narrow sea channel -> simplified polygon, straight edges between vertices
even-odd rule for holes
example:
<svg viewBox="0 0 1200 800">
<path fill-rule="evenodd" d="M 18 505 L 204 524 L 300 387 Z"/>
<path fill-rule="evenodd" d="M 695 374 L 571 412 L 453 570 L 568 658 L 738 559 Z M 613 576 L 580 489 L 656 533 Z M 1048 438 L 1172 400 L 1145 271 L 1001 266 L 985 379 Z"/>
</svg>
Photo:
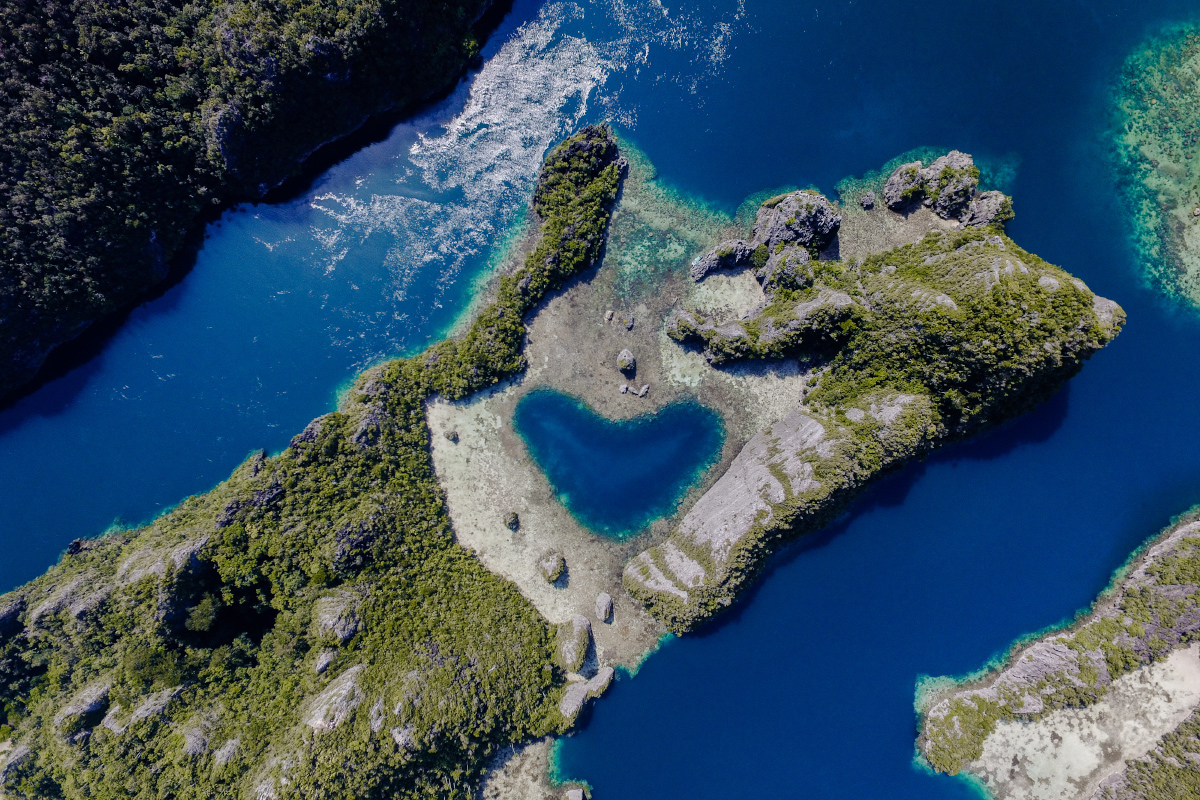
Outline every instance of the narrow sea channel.
<svg viewBox="0 0 1200 800">
<path fill-rule="evenodd" d="M 373 360 L 418 348 L 450 327 L 518 217 L 545 147 L 585 121 L 611 118 L 678 190 L 731 212 L 751 193 L 782 186 L 833 187 L 917 146 L 954 147 L 1013 170 L 1005 189 L 1015 197 L 1014 239 L 1124 306 L 1130 323 L 1057 397 L 1033 414 L 885 479 L 829 530 L 783 553 L 757 588 L 706 631 L 667 643 L 636 675 L 621 679 L 560 751 L 563 774 L 590 782 L 598 800 L 776 796 L 815 798 L 967 798 L 975 795 L 963 781 L 924 774 L 913 765 L 913 688 L 919 677 L 973 671 L 1019 636 L 1067 618 L 1089 603 L 1138 544 L 1200 498 L 1200 323 L 1143 287 L 1129 240 L 1129 221 L 1107 160 L 1109 91 L 1123 57 L 1162 25 L 1200 15 L 1196 4 L 1177 0 L 1007 3 L 733 0 L 707 6 L 597 0 L 578 4 L 520 2 L 487 48 L 488 61 L 454 95 L 321 177 L 309 192 L 289 203 L 230 211 L 212 233 L 192 273 L 160 299 L 140 309 L 97 357 L 0 414 L 1 584 L 9 588 L 43 571 L 74 536 L 97 534 L 115 521 L 137 522 L 220 480 L 254 448 L 280 449 L 309 419 L 332 408 L 337 388 Z"/>
</svg>

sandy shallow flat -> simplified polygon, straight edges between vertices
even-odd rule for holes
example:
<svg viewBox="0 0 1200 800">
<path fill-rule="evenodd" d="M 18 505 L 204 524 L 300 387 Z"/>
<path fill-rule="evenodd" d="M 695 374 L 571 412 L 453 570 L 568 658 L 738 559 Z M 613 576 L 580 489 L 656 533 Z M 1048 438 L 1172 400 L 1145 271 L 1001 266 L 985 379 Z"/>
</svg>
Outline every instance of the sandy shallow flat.
<svg viewBox="0 0 1200 800">
<path fill-rule="evenodd" d="M 969 771 L 980 778 L 998 800 L 1081 800 L 1091 797 L 1105 778 L 1121 769 L 1126 761 L 1145 756 L 1163 735 L 1177 728 L 1200 703 L 1200 643 L 1174 652 L 1165 660 L 1142 668 L 1115 681 L 1104 699 L 1087 708 L 1058 710 L 1033 723 L 1004 722 L 985 740 L 982 758 L 969 765 Z"/>
</svg>

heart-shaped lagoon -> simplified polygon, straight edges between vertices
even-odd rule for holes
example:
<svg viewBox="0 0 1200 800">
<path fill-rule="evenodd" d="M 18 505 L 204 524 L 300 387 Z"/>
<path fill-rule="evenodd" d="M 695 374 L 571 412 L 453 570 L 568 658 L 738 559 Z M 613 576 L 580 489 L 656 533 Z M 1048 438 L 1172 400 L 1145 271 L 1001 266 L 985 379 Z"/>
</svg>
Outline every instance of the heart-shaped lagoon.
<svg viewBox="0 0 1200 800">
<path fill-rule="evenodd" d="M 579 400 L 553 390 L 536 389 L 517 402 L 513 426 L 526 443 L 534 459 L 547 476 L 560 501 L 585 527 L 618 538 L 635 533 L 653 520 L 672 513 L 678 500 L 720 456 L 725 430 L 719 414 L 695 402 L 675 403 L 657 412 L 620 422 L 601 417 Z"/>
</svg>

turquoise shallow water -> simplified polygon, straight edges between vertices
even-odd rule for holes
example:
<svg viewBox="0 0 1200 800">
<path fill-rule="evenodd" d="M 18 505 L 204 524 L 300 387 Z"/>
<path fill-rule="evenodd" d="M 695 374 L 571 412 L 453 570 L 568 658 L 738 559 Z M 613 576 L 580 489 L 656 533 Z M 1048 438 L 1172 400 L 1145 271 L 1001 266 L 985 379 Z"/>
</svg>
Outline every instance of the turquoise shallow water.
<svg viewBox="0 0 1200 800">
<path fill-rule="evenodd" d="M 471 277 L 486 269 L 493 242 L 516 223 L 545 144 L 587 119 L 612 117 L 655 164 L 663 181 L 732 213 L 747 194 L 782 185 L 832 187 L 917 146 L 958 147 L 992 163 L 1018 165 L 1006 188 L 1016 197 L 1013 238 L 1124 305 L 1130 320 L 1125 332 L 1044 408 L 986 436 L 948 449 L 881 482 L 837 524 L 775 558 L 762 583 L 707 630 L 666 644 L 633 679 L 622 679 L 562 748 L 562 771 L 591 782 L 597 798 L 716 798 L 771 795 L 825 798 L 966 798 L 973 793 L 962 781 L 925 774 L 913 766 L 913 689 L 920 676 L 971 672 L 1019 636 L 1062 620 L 1090 602 L 1139 542 L 1200 498 L 1200 324 L 1142 287 L 1128 238 L 1128 218 L 1106 158 L 1108 87 L 1126 53 L 1159 26 L 1200 12 L 1183 0 L 903 4 L 866 0 L 826 5 L 757 0 L 701 7 L 603 1 L 592 4 L 519 4 L 488 50 L 489 62 L 453 98 L 333 170 L 296 202 L 228 214 L 186 281 L 137 313 L 97 358 L 0 415 L 1 576 L 7 587 L 42 571 L 73 536 L 96 533 L 116 518 L 135 521 L 218 481 L 253 447 L 275 449 L 331 404 L 337 386 L 374 358 L 419 346 L 448 325 L 471 296 Z"/>
<path fill-rule="evenodd" d="M 657 413 L 614 422 L 599 415 L 582 402 L 558 392 L 543 389 L 530 392 L 517 403 L 513 425 L 548 478 L 560 501 L 581 523 L 594 531 L 620 539 L 637 533 L 652 520 L 672 514 L 683 494 L 720 455 L 725 432 L 719 415 L 695 402 L 669 405 Z"/>
</svg>

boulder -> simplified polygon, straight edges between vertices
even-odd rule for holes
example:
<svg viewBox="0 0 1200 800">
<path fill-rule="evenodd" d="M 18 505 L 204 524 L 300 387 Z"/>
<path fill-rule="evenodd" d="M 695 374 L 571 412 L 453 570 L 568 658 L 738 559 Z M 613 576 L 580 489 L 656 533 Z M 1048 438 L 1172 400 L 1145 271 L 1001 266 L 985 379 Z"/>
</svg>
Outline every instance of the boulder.
<svg viewBox="0 0 1200 800">
<path fill-rule="evenodd" d="M 553 584 L 561 578 L 566 570 L 566 564 L 565 559 L 562 553 L 557 551 L 550 551 L 538 559 L 537 565 L 543 576 L 548 582 Z"/>
<path fill-rule="evenodd" d="M 324 673 L 336 657 L 337 650 L 327 648 L 320 651 L 316 659 L 314 666 L 314 671 L 318 674 Z"/>
<path fill-rule="evenodd" d="M 508 529 L 513 532 L 517 532 L 520 527 L 520 522 L 519 515 L 515 512 L 511 512 L 505 516 L 505 524 Z"/>
<path fill-rule="evenodd" d="M 617 357 L 617 367 L 622 373 L 631 374 L 636 370 L 636 360 L 630 349 L 622 349 Z"/>
<path fill-rule="evenodd" d="M 602 592 L 597 595 L 595 602 L 595 611 L 597 619 L 603 623 L 609 623 L 613 615 L 613 598 L 608 592 Z"/>
<path fill-rule="evenodd" d="M 569 672 L 576 672 L 583 666 L 592 643 L 592 629 L 590 621 L 584 615 L 575 615 L 570 622 L 564 623 L 558 627 L 557 636 L 556 661 L 563 669 Z"/>
<path fill-rule="evenodd" d="M 876 201 L 876 196 L 873 191 L 869 191 L 861 196 L 859 200 L 860 206 L 865 210 L 870 210 L 874 208 Z"/>
</svg>

